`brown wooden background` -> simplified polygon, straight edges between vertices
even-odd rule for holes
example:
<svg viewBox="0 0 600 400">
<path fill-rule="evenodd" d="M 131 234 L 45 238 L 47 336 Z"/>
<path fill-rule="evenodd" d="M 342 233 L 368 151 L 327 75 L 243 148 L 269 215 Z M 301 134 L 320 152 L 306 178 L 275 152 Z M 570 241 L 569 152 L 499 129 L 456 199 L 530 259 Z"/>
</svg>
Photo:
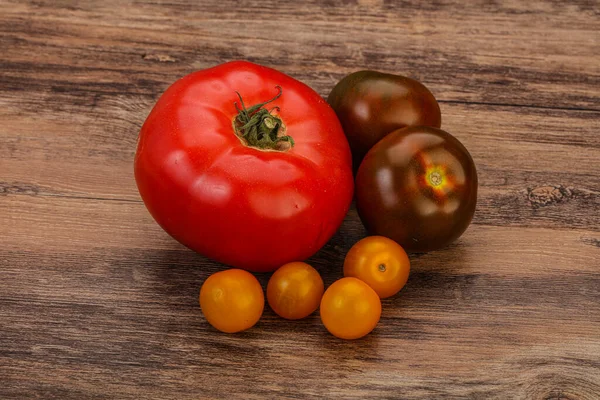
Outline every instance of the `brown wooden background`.
<svg viewBox="0 0 600 400">
<path fill-rule="evenodd" d="M 111 399 L 283 398 L 600 399 L 600 4 L 596 1 L 302 1 L 132 1 L 0 0 L 0 398 Z M 424 82 L 442 103 L 443 127 L 464 142 L 477 163 L 481 186 L 475 222 L 460 240 L 445 250 L 412 257 L 413 270 L 407 287 L 397 296 L 384 302 L 383 318 L 374 333 L 360 341 L 345 342 L 328 335 L 316 314 L 298 323 L 280 320 L 268 308 L 256 328 L 239 335 L 219 334 L 205 322 L 197 304 L 198 287 L 209 274 L 224 268 L 178 245 L 154 223 L 140 201 L 131 172 L 137 132 L 158 96 L 172 82 L 187 73 L 234 59 L 244 59 L 275 67 L 313 86 L 324 98 L 340 77 L 363 68 L 409 75 Z M 311 262 L 322 272 L 327 285 L 340 276 L 344 254 L 364 233 L 355 211 L 351 211 L 339 233 Z M 258 277 L 264 285 L 269 275 Z"/>
</svg>

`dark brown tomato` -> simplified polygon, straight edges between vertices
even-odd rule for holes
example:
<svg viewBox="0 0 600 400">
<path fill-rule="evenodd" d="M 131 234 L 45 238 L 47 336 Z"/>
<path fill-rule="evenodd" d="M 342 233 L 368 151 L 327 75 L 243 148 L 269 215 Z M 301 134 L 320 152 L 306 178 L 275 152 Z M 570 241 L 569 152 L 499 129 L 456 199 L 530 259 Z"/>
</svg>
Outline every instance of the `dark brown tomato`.
<svg viewBox="0 0 600 400">
<path fill-rule="evenodd" d="M 439 106 L 433 94 L 421 83 L 413 79 L 402 76 L 366 70 L 353 73 L 342 79 L 333 89 L 328 98 L 328 102 L 335 111 L 341 123 L 350 145 L 353 155 L 354 171 L 356 171 L 367 151 L 386 135 L 397 129 L 409 126 L 430 126 L 439 128 L 441 124 L 441 115 Z"/>
<path fill-rule="evenodd" d="M 359 168 L 356 180 L 356 203 L 359 216 L 370 234 L 385 236 L 395 241 L 408 251 L 424 252 L 442 248 L 461 236 L 471 222 L 476 207 L 477 189 L 477 177 L 475 165 L 469 153 L 459 140 L 443 130 L 429 127 L 409 127 L 391 132 L 368 152 Z"/>
</svg>

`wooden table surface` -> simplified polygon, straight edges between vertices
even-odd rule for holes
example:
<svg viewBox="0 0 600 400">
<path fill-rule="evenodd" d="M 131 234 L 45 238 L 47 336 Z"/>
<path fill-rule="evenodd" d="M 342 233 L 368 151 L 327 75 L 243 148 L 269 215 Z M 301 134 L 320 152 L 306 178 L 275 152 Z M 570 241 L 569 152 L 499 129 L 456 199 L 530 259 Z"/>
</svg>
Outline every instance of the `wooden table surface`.
<svg viewBox="0 0 600 400">
<path fill-rule="evenodd" d="M 0 0 L 0 398 L 113 399 L 283 398 L 532 399 L 600 399 L 600 4 L 596 1 L 360 1 L 134 1 Z M 219 334 L 204 319 L 197 303 L 199 287 L 209 274 L 225 268 L 179 245 L 157 226 L 140 200 L 131 171 L 138 130 L 160 94 L 180 76 L 233 59 L 244 59 L 274 67 L 310 85 L 324 97 L 344 74 L 366 68 L 407 75 L 421 80 L 440 100 L 444 128 L 460 139 L 472 153 L 479 172 L 480 193 L 474 222 L 461 239 L 446 249 L 412 257 L 412 275 L 402 293 L 383 302 L 382 320 L 371 336 L 355 341 L 341 341 L 326 333 L 317 314 L 295 323 L 279 319 L 268 307 L 258 325 L 243 334 Z M 311 260 L 329 284 L 339 277 L 345 252 L 365 233 L 353 208 L 338 234 Z M 258 276 L 264 286 L 269 275 Z"/>
</svg>

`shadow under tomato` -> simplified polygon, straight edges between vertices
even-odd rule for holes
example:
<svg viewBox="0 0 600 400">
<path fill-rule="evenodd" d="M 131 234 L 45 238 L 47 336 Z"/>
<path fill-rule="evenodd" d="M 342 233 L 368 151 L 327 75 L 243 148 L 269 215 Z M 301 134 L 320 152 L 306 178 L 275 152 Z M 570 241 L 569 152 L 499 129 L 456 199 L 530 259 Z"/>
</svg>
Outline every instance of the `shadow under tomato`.
<svg viewBox="0 0 600 400">
<path fill-rule="evenodd" d="M 361 338 L 350 340 L 341 339 L 331 335 L 323 325 L 316 331 L 319 335 L 319 344 L 324 352 L 331 358 L 337 358 L 341 360 L 352 359 L 374 358 L 376 354 L 380 343 L 380 324 L 372 332 Z"/>
<path fill-rule="evenodd" d="M 306 262 L 316 268 L 322 276 L 326 287 L 343 277 L 343 265 L 345 257 L 350 248 L 358 241 L 366 236 L 366 232 L 359 218 L 354 205 L 352 205 L 341 226 L 331 239 L 313 256 L 309 258 Z"/>
<path fill-rule="evenodd" d="M 232 335 L 222 334 L 210 326 L 203 317 L 198 302 L 200 287 L 211 274 L 231 268 L 202 256 L 176 243 L 171 248 L 139 252 L 128 256 L 130 268 L 133 264 L 135 289 L 150 293 L 146 298 L 154 298 L 151 308 L 153 312 L 158 308 L 169 314 L 167 329 L 188 334 L 190 329 L 197 334 L 213 337 L 216 342 L 225 337 L 242 339 L 275 340 L 282 337 L 291 338 L 333 352 L 375 350 L 378 344 L 378 338 L 393 334 L 386 326 L 388 317 L 403 320 L 403 308 L 435 302 L 441 295 L 454 293 L 457 289 L 468 292 L 473 282 L 461 272 L 471 249 L 460 240 L 445 249 L 429 253 L 411 254 L 411 275 L 405 288 L 395 296 L 383 301 L 382 320 L 375 331 L 363 338 L 350 341 L 338 339 L 329 334 L 321 322 L 318 310 L 305 319 L 293 321 L 286 320 L 273 313 L 266 300 L 263 315 L 257 324 L 247 331 Z M 340 229 L 322 249 L 307 261 L 319 271 L 327 288 L 333 282 L 343 277 L 343 263 L 347 252 L 355 243 L 366 235 L 354 208 L 352 208 Z M 271 273 L 254 273 L 265 292 Z M 420 334 L 411 330 L 413 335 Z"/>
</svg>

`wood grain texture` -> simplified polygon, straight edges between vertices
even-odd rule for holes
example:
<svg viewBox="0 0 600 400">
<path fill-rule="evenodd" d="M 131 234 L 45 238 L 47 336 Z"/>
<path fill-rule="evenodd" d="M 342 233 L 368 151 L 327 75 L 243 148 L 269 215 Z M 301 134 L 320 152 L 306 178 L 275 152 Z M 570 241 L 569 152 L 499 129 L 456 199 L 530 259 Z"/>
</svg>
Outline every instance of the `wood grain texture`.
<svg viewBox="0 0 600 400">
<path fill-rule="evenodd" d="M 325 398 L 484 399 L 600 399 L 600 209 L 600 7 L 596 1 L 407 1 L 363 0 L 286 2 L 264 1 L 134 1 L 0 0 L 0 273 L 0 399 L 44 398 L 69 399 Z M 131 170 L 138 130 L 156 100 L 171 82 L 188 73 L 234 59 L 245 59 L 277 68 L 307 83 L 325 97 L 336 81 L 349 72 L 368 68 L 411 76 L 424 82 L 441 102 L 444 128 L 459 138 L 474 156 L 480 179 L 479 201 L 473 224 L 461 239 L 443 251 L 411 255 L 412 271 L 407 287 L 398 295 L 384 301 L 382 320 L 374 332 L 363 340 L 343 342 L 328 335 L 316 314 L 302 321 L 285 322 L 268 309 L 256 327 L 239 335 L 221 335 L 206 323 L 196 302 L 200 285 L 209 274 L 225 268 L 178 245 L 154 223 L 138 196 Z M 353 208 L 338 233 L 310 262 L 318 268 L 328 285 L 340 277 L 344 254 L 365 232 Z M 261 274 L 259 278 L 264 287 L 270 275 Z"/>
</svg>

